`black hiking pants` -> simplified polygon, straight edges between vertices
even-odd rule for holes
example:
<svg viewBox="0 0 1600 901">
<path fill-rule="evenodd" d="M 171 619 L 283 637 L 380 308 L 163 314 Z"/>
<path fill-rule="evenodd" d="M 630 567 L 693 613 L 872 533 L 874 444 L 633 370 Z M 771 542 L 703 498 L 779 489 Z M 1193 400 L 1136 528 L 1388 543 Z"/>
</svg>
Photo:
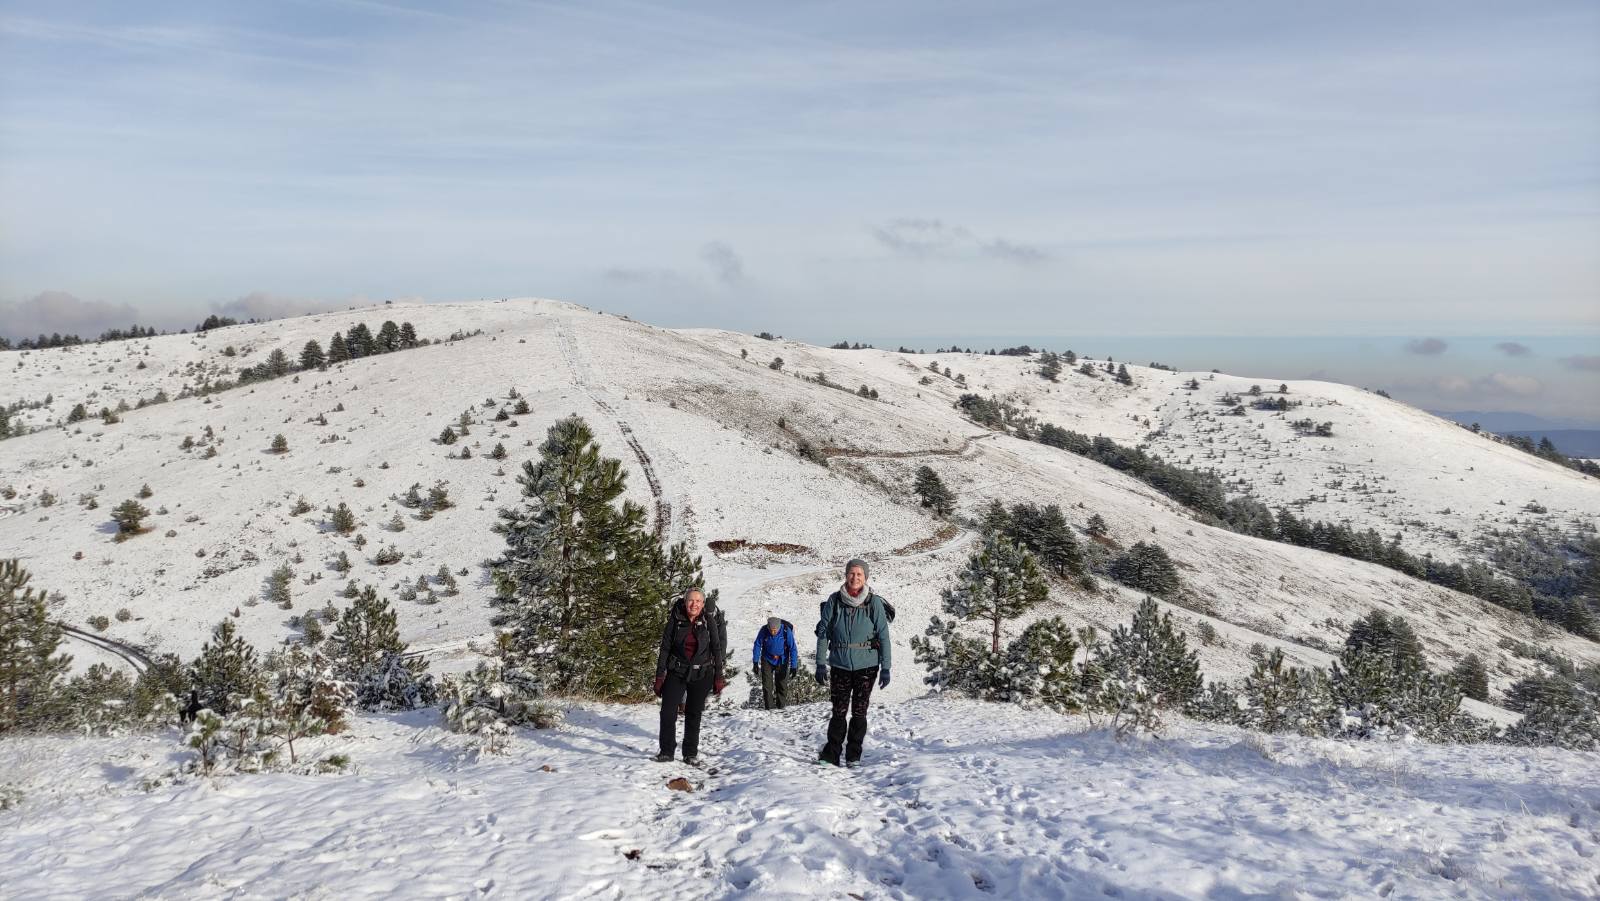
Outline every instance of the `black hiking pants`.
<svg viewBox="0 0 1600 901">
<path fill-rule="evenodd" d="M 760 669 L 764 709 L 782 709 L 786 706 L 788 670 L 786 665 L 774 665 L 764 659 L 760 665 Z"/>
<path fill-rule="evenodd" d="M 867 713 L 871 694 L 878 678 L 879 667 L 873 667 L 853 671 L 833 668 L 830 673 L 830 693 L 832 713 L 828 728 L 827 742 L 820 755 L 823 760 L 838 765 L 842 749 L 845 761 L 856 761 L 861 758 L 864 739 L 867 731 Z"/>
<path fill-rule="evenodd" d="M 669 757 L 673 756 L 676 748 L 676 720 L 679 704 L 685 705 L 684 722 L 683 757 L 687 759 L 698 755 L 699 733 L 703 710 L 714 683 L 711 667 L 706 667 L 701 677 L 691 682 L 676 674 L 668 673 L 662 688 L 660 718 L 660 754 Z"/>
</svg>

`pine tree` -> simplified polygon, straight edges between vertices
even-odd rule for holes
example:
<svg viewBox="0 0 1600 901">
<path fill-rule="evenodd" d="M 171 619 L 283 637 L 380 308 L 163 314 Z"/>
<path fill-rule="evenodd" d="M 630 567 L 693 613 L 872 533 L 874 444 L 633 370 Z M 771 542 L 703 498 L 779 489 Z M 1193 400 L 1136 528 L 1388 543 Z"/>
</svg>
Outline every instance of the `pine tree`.
<svg viewBox="0 0 1600 901">
<path fill-rule="evenodd" d="M 45 604 L 46 592 L 26 587 L 32 576 L 17 559 L 0 560 L 0 733 L 41 724 L 47 719 L 60 689 L 60 682 L 70 667 L 71 657 L 55 654 L 62 634 L 62 628 L 49 620 Z"/>
<path fill-rule="evenodd" d="M 1186 636 L 1175 626 L 1170 613 L 1161 614 L 1154 600 L 1147 597 L 1138 608 L 1130 625 L 1116 627 L 1106 644 L 1095 646 L 1091 665 L 1086 671 L 1095 682 L 1113 681 L 1121 684 L 1107 699 L 1117 706 L 1111 713 L 1137 713 L 1136 708 L 1148 705 L 1156 710 L 1168 707 L 1186 709 L 1200 698 L 1203 683 L 1197 653 L 1188 649 Z"/>
<path fill-rule="evenodd" d="M 917 469 L 913 490 L 920 498 L 922 507 L 932 509 L 935 514 L 942 517 L 950 515 L 954 509 L 954 496 L 936 472 L 930 466 L 924 465 Z"/>
<path fill-rule="evenodd" d="M 282 377 L 292 371 L 292 365 L 287 355 L 282 348 L 274 348 L 264 365 L 271 377 Z"/>
<path fill-rule="evenodd" d="M 1156 595 L 1165 597 L 1176 593 L 1180 586 L 1180 579 L 1175 565 L 1162 547 L 1154 543 L 1138 542 L 1126 552 L 1112 561 L 1109 570 L 1110 577 L 1130 587 Z"/>
<path fill-rule="evenodd" d="M 70 411 L 67 418 L 68 423 L 76 423 L 84 421 L 88 418 L 88 413 L 84 403 L 78 403 Z"/>
<path fill-rule="evenodd" d="M 289 449 L 289 445 L 285 436 L 280 433 L 274 436 L 269 446 L 270 453 L 279 454 L 287 453 Z"/>
<path fill-rule="evenodd" d="M 331 515 L 330 523 L 334 531 L 340 534 L 349 534 L 357 529 L 357 522 L 354 513 L 341 501 Z"/>
<path fill-rule="evenodd" d="M 1475 654 L 1467 654 L 1450 673 L 1465 696 L 1481 702 L 1487 702 L 1489 697 L 1488 672 L 1481 659 Z"/>
<path fill-rule="evenodd" d="M 525 462 L 518 480 L 527 505 L 501 511 L 497 530 L 507 541 L 507 552 L 493 565 L 493 578 L 501 604 L 509 608 L 511 663 L 535 674 L 555 691 L 615 698 L 638 697 L 652 675 L 656 640 L 669 598 L 702 581 L 699 558 L 691 557 L 682 543 L 665 550 L 647 528 L 645 508 L 623 498 L 626 475 L 619 460 L 603 457 L 588 425 L 573 415 L 551 425 L 538 459 Z"/>
<path fill-rule="evenodd" d="M 118 524 L 117 539 L 121 540 L 138 534 L 145 531 L 142 527 L 142 521 L 150 515 L 150 511 L 133 499 L 127 499 L 114 509 L 111 515 L 112 520 Z"/>
<path fill-rule="evenodd" d="M 1538 680 L 1537 690 L 1520 692 L 1524 696 L 1519 706 L 1523 713 L 1522 719 L 1505 733 L 1505 740 L 1510 744 L 1528 746 L 1554 746 L 1573 750 L 1590 751 L 1600 748 L 1600 708 L 1592 694 L 1569 680 L 1559 677 Z"/>
<path fill-rule="evenodd" d="M 361 674 L 376 667 L 387 654 L 405 654 L 406 646 L 399 638 L 396 614 L 386 598 L 380 597 L 372 586 L 367 586 L 342 613 L 327 643 L 326 651 L 334 662 L 336 670 L 353 681 L 359 680 Z"/>
<path fill-rule="evenodd" d="M 437 441 L 443 445 L 450 445 L 455 443 L 457 439 L 457 434 L 450 426 L 446 426 L 441 433 Z"/>
<path fill-rule="evenodd" d="M 287 564 L 283 564 L 273 570 L 268 577 L 265 598 L 268 602 L 276 605 L 284 609 L 289 609 L 292 605 L 291 583 L 295 573 Z"/>
<path fill-rule="evenodd" d="M 1042 508 L 1032 504 L 1016 504 L 1008 512 L 1008 535 L 1034 553 L 1042 564 L 1060 576 L 1083 575 L 1085 570 L 1081 550 L 1071 528 L 1059 506 L 1051 504 Z"/>
<path fill-rule="evenodd" d="M 327 361 L 320 345 L 314 338 L 305 343 L 299 359 L 300 367 L 305 370 L 313 370 L 322 368 Z"/>
<path fill-rule="evenodd" d="M 412 324 L 408 321 L 400 323 L 399 335 L 400 347 L 408 349 L 417 347 L 419 343 L 417 334 Z"/>
<path fill-rule="evenodd" d="M 1002 627 L 1008 621 L 1019 617 L 1048 596 L 1048 587 L 1032 553 L 993 531 L 984 533 L 981 545 L 969 558 L 966 565 L 956 576 L 956 584 L 942 592 L 944 612 L 958 620 L 984 622 L 989 628 L 992 654 L 998 655 L 1001 650 Z"/>
<path fill-rule="evenodd" d="M 1088 535 L 1095 537 L 1105 537 L 1108 533 L 1108 528 L 1106 522 L 1100 514 L 1097 513 L 1090 516 L 1087 522 L 1085 530 Z"/>
<path fill-rule="evenodd" d="M 348 361 L 350 357 L 346 341 L 341 333 L 335 332 L 330 340 L 327 362 L 331 365 Z"/>
<path fill-rule="evenodd" d="M 401 348 L 401 340 L 399 327 L 395 322 L 386 320 L 381 326 L 375 341 L 377 353 L 385 353 L 392 352 Z"/>
<path fill-rule="evenodd" d="M 494 460 L 503 460 L 507 458 L 508 453 L 503 443 L 497 442 L 488 454 L 488 458 Z"/>
<path fill-rule="evenodd" d="M 358 323 L 349 329 L 346 340 L 349 355 L 352 360 L 372 356 L 376 350 L 374 337 L 365 323 Z"/>
<path fill-rule="evenodd" d="M 1022 703 L 1035 702 L 1059 712 L 1074 712 L 1082 707 L 1074 658 L 1079 648 L 1071 630 L 1060 617 L 1049 617 L 1033 623 L 1009 646 L 997 681 L 1004 700 Z"/>
<path fill-rule="evenodd" d="M 203 646 L 199 655 L 190 666 L 190 681 L 202 706 L 224 716 L 236 711 L 243 700 L 256 695 L 262 684 L 263 674 L 254 648 L 236 633 L 236 627 L 232 619 L 224 619 L 214 629 L 211 640 Z"/>
<path fill-rule="evenodd" d="M 1337 722 L 1339 713 L 1325 671 L 1315 668 L 1308 670 L 1284 666 L 1284 654 L 1280 648 L 1274 648 L 1269 654 L 1257 656 L 1255 669 L 1245 681 L 1241 695 L 1245 705 L 1238 718 L 1241 725 L 1270 733 L 1287 732 L 1311 736 L 1325 736 Z"/>
</svg>

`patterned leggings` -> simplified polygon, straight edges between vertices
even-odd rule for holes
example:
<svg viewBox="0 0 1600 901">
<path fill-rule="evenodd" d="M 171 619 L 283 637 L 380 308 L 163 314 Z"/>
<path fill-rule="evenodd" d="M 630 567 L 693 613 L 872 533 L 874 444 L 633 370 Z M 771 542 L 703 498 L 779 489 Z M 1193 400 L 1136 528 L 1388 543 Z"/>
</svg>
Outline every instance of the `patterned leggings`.
<svg viewBox="0 0 1600 901">
<path fill-rule="evenodd" d="M 875 667 L 851 671 L 833 668 L 830 673 L 830 693 L 832 712 L 828 728 L 828 740 L 820 755 L 823 760 L 838 765 L 842 749 L 846 761 L 855 761 L 861 758 L 863 744 L 867 729 L 867 713 L 871 695 L 878 676 L 879 668 Z"/>
</svg>

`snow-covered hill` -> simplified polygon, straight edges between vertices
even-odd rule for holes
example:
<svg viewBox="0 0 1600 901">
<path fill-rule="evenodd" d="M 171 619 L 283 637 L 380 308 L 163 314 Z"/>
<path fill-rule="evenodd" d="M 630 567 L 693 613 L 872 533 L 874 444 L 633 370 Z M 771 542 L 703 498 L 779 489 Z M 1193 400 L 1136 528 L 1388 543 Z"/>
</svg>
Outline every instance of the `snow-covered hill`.
<svg viewBox="0 0 1600 901">
<path fill-rule="evenodd" d="M 460 594 L 398 602 L 404 636 L 449 671 L 470 663 L 470 641 L 488 635 L 486 559 L 500 552 L 494 513 L 519 499 L 514 476 L 556 418 L 578 412 L 631 471 L 630 496 L 654 511 L 667 534 L 704 554 L 709 584 L 721 588 L 736 635 L 750 635 L 772 613 L 807 627 L 846 558 L 862 554 L 875 562 L 873 583 L 900 608 L 896 645 L 921 631 L 971 538 L 920 510 L 908 489 L 916 466 L 934 466 L 972 514 L 994 499 L 1059 503 L 1076 526 L 1099 512 L 1118 547 L 1153 537 L 1175 557 L 1191 590 L 1180 620 L 1209 619 L 1221 638 L 1201 651 L 1208 676 L 1238 677 L 1251 643 L 1282 644 L 1295 661 L 1325 663 L 1349 622 L 1376 607 L 1410 617 L 1439 665 L 1472 651 L 1486 658 L 1498 689 L 1530 666 L 1499 646 L 1504 638 L 1536 643 L 1578 660 L 1600 660 L 1600 647 L 1466 596 L 1372 565 L 1199 525 L 1186 510 L 1133 479 L 1063 451 L 982 431 L 952 408 L 962 390 L 1011 395 L 1046 421 L 1239 471 L 1268 502 L 1327 496 L 1305 508 L 1310 515 L 1404 532 L 1410 549 L 1459 556 L 1473 535 L 1537 499 L 1553 521 L 1600 518 L 1600 483 L 1493 443 L 1414 409 L 1345 386 L 1292 381 L 1289 396 L 1305 406 L 1288 414 L 1217 415 L 1211 401 L 1225 391 L 1248 391 L 1246 380 L 1132 367 L 1134 388 L 1069 372 L 1050 385 L 1022 358 L 832 350 L 714 330 L 666 330 L 550 300 L 463 304 L 398 304 L 144 340 L 0 356 L 4 398 L 52 403 L 20 415 L 25 424 L 59 420 L 79 401 L 92 411 L 195 386 L 198 378 L 320 341 L 359 322 L 410 321 L 423 338 L 483 333 L 223 392 L 135 409 L 112 426 L 93 419 L 0 442 L 0 485 L 16 491 L 0 524 L 0 549 L 24 559 L 37 585 L 61 593 L 55 612 L 70 624 L 108 616 L 108 637 L 191 656 L 218 620 L 231 615 L 258 645 L 293 638 L 291 619 L 315 607 L 342 606 L 346 580 L 329 565 L 343 551 L 353 563 L 348 579 L 378 586 L 392 598 L 444 567 L 459 574 Z M 1092 594 L 1057 585 L 1048 610 L 1101 627 L 1126 620 L 1140 596 L 1111 584 Z M 150 533 L 117 544 L 108 512 L 149 484 Z M 457 506 L 425 520 L 396 502 L 411 486 L 444 483 Z M 267 573 L 285 563 L 295 571 L 292 610 L 262 601 Z M 890 700 L 921 693 L 910 649 L 900 646 Z M 322 510 L 346 502 L 361 521 L 355 537 L 332 533 Z M 1294 437 L 1286 420 L 1302 415 L 1335 423 L 1332 439 Z M 468 410 L 471 434 L 453 446 L 435 441 Z M 798 438 L 820 447 L 832 464 L 825 469 L 794 454 Z M 966 377 L 969 390 L 942 376 L 923 383 L 931 359 Z M 516 390 L 530 412 L 494 421 Z M 374 562 L 385 545 L 404 554 L 396 564 Z M 268 452 L 274 434 L 288 438 L 288 453 Z M 510 452 L 503 463 L 487 458 L 498 442 Z M 291 513 L 302 496 L 312 512 Z"/>
<path fill-rule="evenodd" d="M 525 733 L 504 757 L 475 758 L 465 738 L 438 730 L 435 711 L 358 719 L 352 732 L 307 743 L 351 758 L 350 775 L 270 775 L 168 783 L 177 744 L 167 734 L 108 739 L 28 737 L 0 742 L 0 754 L 17 808 L 0 816 L 0 867 L 7 897 L 827 898 L 887 899 L 1272 898 L 1544 899 L 1593 897 L 1600 889 L 1600 787 L 1590 754 L 1545 749 L 1342 742 L 1256 735 L 1184 722 L 1166 739 L 1121 745 L 1082 720 L 971 702 L 927 699 L 876 709 L 862 770 L 821 769 L 811 760 L 826 719 L 821 705 L 708 717 L 703 748 L 718 773 L 648 762 L 656 714 L 648 707 L 579 707 L 562 729 Z M 668 788 L 680 776 L 692 792 Z"/>
</svg>

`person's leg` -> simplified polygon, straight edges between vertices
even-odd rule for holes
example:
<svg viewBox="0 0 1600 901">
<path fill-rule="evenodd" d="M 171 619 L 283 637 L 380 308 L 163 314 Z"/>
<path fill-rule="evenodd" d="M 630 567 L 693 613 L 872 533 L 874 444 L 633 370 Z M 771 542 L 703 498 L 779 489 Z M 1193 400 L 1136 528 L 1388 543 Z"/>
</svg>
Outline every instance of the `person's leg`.
<svg viewBox="0 0 1600 901">
<path fill-rule="evenodd" d="M 786 666 L 773 667 L 773 677 L 775 688 L 774 698 L 776 709 L 786 708 L 787 692 L 788 670 Z"/>
<path fill-rule="evenodd" d="M 848 740 L 845 757 L 847 761 L 855 761 L 861 758 L 863 742 L 867 731 L 867 713 L 871 694 L 878 676 L 878 666 L 851 672 L 851 716 L 848 729 Z"/>
<path fill-rule="evenodd" d="M 760 664 L 760 673 L 763 696 L 763 709 L 773 709 L 776 702 L 775 677 L 774 668 L 767 660 L 762 660 Z"/>
<path fill-rule="evenodd" d="M 827 743 L 819 756 L 824 760 L 838 766 L 846 735 L 846 719 L 850 706 L 851 673 L 834 667 L 830 672 L 830 696 L 832 712 L 827 731 Z"/>
<path fill-rule="evenodd" d="M 676 749 L 676 721 L 678 706 L 682 701 L 685 691 L 685 684 L 681 678 L 673 674 L 668 674 L 662 688 L 660 718 L 660 754 L 669 757 L 673 756 Z"/>
<path fill-rule="evenodd" d="M 703 710 L 715 682 L 709 673 L 687 685 L 687 692 L 683 742 L 682 746 L 684 759 L 689 759 L 698 755 L 699 734 Z"/>
</svg>

